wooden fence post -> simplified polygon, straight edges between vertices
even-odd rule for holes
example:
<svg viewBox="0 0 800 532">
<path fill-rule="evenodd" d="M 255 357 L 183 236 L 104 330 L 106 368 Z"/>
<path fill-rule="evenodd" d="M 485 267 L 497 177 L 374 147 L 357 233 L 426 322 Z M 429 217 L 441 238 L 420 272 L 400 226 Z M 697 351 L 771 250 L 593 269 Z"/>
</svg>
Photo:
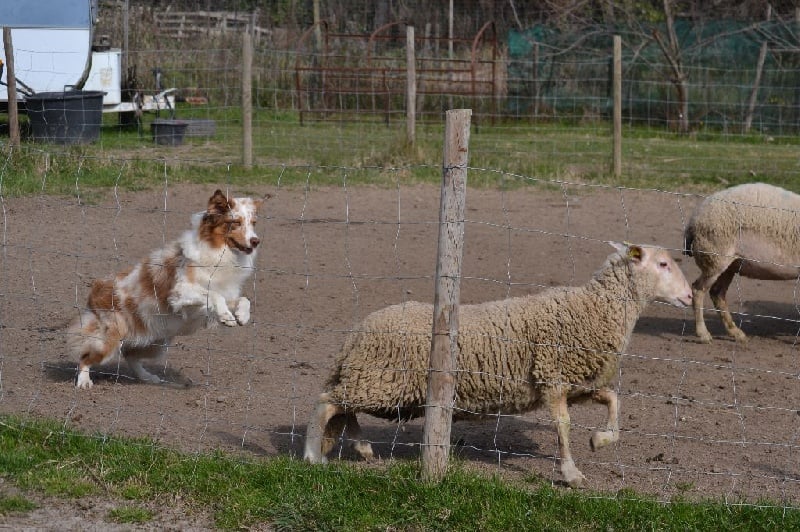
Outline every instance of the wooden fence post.
<svg viewBox="0 0 800 532">
<path fill-rule="evenodd" d="M 243 154 L 243 164 L 245 168 L 251 168 L 253 164 L 252 125 L 252 68 L 253 56 L 252 37 L 248 31 L 245 31 L 243 35 L 242 91 L 242 108 L 243 140 L 242 144 Z"/>
<path fill-rule="evenodd" d="M 408 25 L 406 29 L 407 67 L 407 85 L 406 108 L 407 142 L 409 146 L 413 146 L 415 142 L 416 91 L 417 87 L 415 53 L 415 33 L 414 26 Z"/>
<path fill-rule="evenodd" d="M 431 348 L 426 401 L 422 453 L 424 479 L 430 481 L 440 481 L 446 473 L 449 453 L 458 348 L 458 321 L 461 268 L 463 252 L 464 220 L 471 109 L 447 110 L 443 159 L 443 178 L 441 191 L 439 233 Z"/>
<path fill-rule="evenodd" d="M 622 97 L 621 99 L 622 86 L 621 37 L 618 35 L 613 35 L 613 80 L 612 84 L 613 100 L 613 177 L 620 178 L 622 171 L 622 152 L 621 148 L 622 144 Z"/>
<path fill-rule="evenodd" d="M 13 46 L 11 28 L 7 27 L 3 27 L 3 34 L 5 58 L 5 64 L 7 84 L 8 109 L 9 131 L 9 144 L 12 149 L 20 147 L 20 135 L 17 102 L 17 97 Z"/>
</svg>

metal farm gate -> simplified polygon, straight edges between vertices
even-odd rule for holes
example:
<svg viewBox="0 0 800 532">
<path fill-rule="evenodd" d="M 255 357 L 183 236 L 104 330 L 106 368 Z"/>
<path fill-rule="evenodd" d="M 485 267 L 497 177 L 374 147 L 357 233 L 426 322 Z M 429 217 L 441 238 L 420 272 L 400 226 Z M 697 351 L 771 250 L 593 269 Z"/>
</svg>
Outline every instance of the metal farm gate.
<svg viewBox="0 0 800 532">
<path fill-rule="evenodd" d="M 296 50 L 295 75 L 296 102 L 302 124 L 306 120 L 364 120 L 364 115 L 372 115 L 389 123 L 395 114 L 401 119 L 405 114 L 407 67 L 405 22 L 393 22 L 382 26 L 370 34 L 331 33 L 324 21 L 307 29 L 300 38 Z M 429 27 L 423 35 L 414 37 L 417 89 L 417 115 L 421 121 L 427 116 L 431 119 L 441 120 L 442 114 L 447 108 L 472 107 L 474 115 L 494 118 L 498 111 L 498 100 L 506 94 L 505 61 L 500 57 L 494 23 L 488 21 L 472 39 L 429 36 Z"/>
</svg>

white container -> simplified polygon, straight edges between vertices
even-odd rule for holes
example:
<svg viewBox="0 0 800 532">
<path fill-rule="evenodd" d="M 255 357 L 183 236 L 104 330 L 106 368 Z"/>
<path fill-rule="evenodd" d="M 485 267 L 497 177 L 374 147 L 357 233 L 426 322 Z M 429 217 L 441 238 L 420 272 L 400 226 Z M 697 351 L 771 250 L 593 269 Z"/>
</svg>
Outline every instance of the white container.
<svg viewBox="0 0 800 532">
<path fill-rule="evenodd" d="M 90 72 L 83 89 L 102 91 L 106 93 L 103 99 L 103 106 L 113 106 L 121 103 L 121 49 L 110 49 L 110 50 L 99 52 L 98 51 L 92 52 L 92 60 Z"/>
</svg>

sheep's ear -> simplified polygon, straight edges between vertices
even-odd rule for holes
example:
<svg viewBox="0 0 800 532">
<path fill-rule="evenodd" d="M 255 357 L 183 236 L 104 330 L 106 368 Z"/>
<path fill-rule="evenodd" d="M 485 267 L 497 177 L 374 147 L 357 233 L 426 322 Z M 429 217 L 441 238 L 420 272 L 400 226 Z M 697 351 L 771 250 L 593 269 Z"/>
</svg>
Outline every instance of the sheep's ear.
<svg viewBox="0 0 800 532">
<path fill-rule="evenodd" d="M 642 260 L 644 252 L 641 246 L 635 245 L 629 245 L 627 252 L 627 257 L 635 262 L 639 262 Z"/>
<path fill-rule="evenodd" d="M 641 261 L 643 256 L 643 250 L 641 246 L 635 245 L 628 242 L 609 242 L 611 246 L 617 250 L 621 256 L 628 258 L 636 262 Z"/>
</svg>

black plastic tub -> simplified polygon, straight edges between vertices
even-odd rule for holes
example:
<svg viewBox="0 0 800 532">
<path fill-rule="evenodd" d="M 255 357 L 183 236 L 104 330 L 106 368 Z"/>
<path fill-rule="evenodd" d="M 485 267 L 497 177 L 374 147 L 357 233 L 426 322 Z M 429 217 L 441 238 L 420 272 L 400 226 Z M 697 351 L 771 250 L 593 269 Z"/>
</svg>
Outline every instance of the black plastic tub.
<svg viewBox="0 0 800 532">
<path fill-rule="evenodd" d="M 73 90 L 61 92 L 43 92 L 25 97 L 26 111 L 28 115 L 34 140 L 39 141 L 63 144 L 84 144 L 96 141 L 100 135 L 102 120 L 103 91 L 92 91 Z"/>
<path fill-rule="evenodd" d="M 156 119 L 151 124 L 151 129 L 154 142 L 159 145 L 177 146 L 183 143 L 184 138 L 188 124 L 186 121 L 171 119 Z"/>
<path fill-rule="evenodd" d="M 206 119 L 185 119 L 188 125 L 185 133 L 186 137 L 191 137 L 214 138 L 216 131 L 216 124 L 214 120 Z"/>
</svg>

